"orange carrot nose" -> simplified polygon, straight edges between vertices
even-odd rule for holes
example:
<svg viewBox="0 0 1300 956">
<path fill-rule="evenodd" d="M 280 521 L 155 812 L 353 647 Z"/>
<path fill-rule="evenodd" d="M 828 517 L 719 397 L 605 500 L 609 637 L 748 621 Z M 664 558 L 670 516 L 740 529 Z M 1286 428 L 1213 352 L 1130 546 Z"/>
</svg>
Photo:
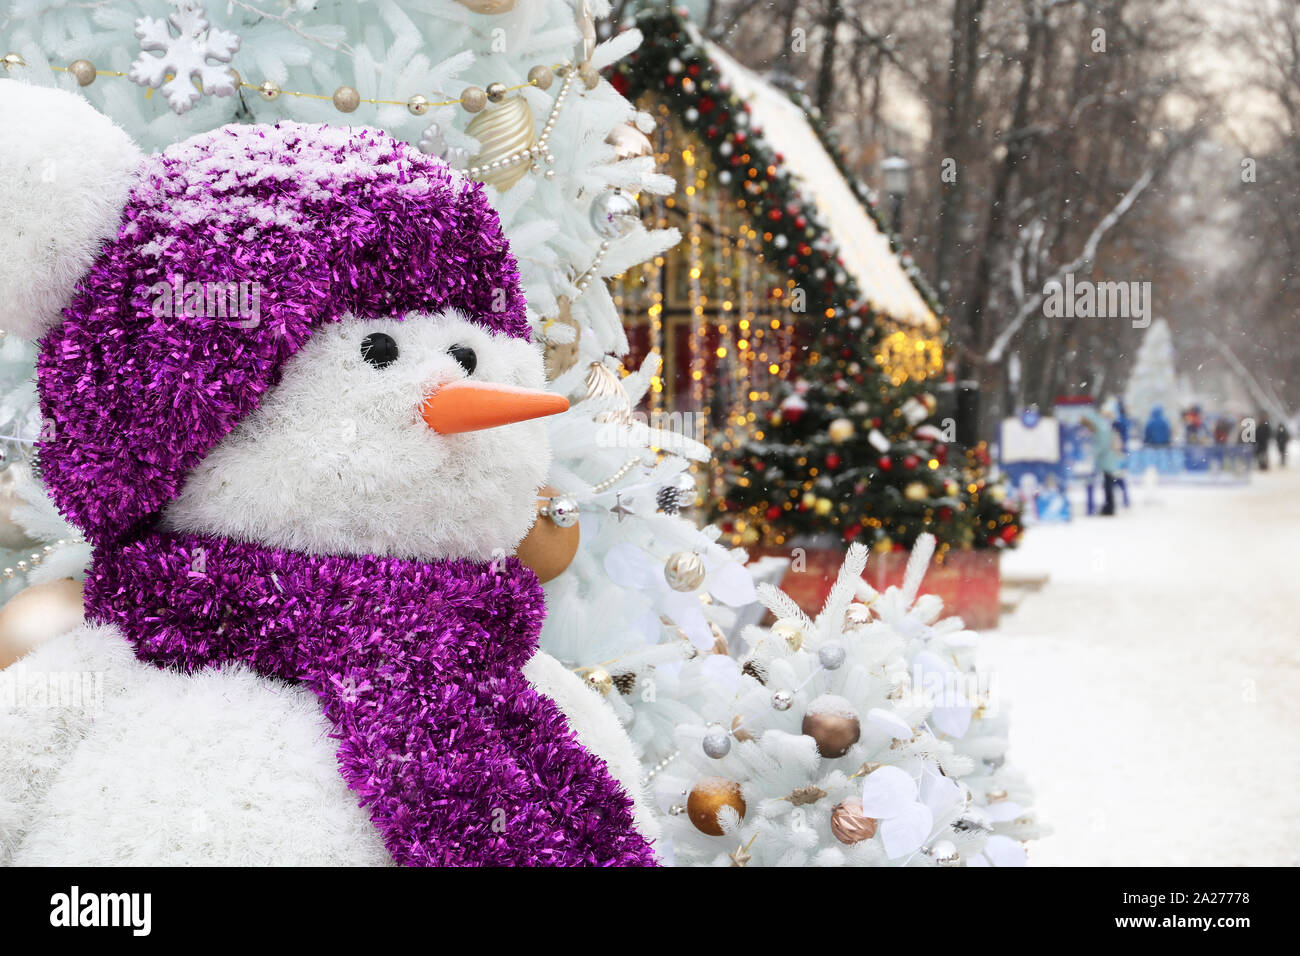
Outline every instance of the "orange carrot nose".
<svg viewBox="0 0 1300 956">
<path fill-rule="evenodd" d="M 421 413 L 426 425 L 442 434 L 453 434 L 490 428 L 567 411 L 569 403 L 565 397 L 548 392 L 466 380 L 456 380 L 440 386 L 423 404 Z"/>
</svg>

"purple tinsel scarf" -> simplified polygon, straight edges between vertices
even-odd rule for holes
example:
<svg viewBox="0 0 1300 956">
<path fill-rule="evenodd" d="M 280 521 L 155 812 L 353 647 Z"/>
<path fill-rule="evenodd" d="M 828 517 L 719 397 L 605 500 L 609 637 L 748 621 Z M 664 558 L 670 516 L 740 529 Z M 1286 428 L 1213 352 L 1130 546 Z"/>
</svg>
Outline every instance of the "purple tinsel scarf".
<svg viewBox="0 0 1300 956">
<path fill-rule="evenodd" d="M 218 538 L 153 532 L 118 549 L 98 549 L 85 589 L 87 619 L 117 625 L 147 662 L 189 671 L 230 662 L 240 662 L 267 676 L 303 684 L 317 695 L 337 737 L 340 772 L 368 811 L 396 862 L 406 865 L 655 865 L 652 849 L 633 827 L 630 800 L 600 760 L 579 745 L 558 707 L 527 684 L 521 669 L 534 653 L 544 613 L 543 592 L 534 574 L 513 558 L 494 566 L 465 560 L 422 563 L 391 558 L 313 556 Z"/>
</svg>

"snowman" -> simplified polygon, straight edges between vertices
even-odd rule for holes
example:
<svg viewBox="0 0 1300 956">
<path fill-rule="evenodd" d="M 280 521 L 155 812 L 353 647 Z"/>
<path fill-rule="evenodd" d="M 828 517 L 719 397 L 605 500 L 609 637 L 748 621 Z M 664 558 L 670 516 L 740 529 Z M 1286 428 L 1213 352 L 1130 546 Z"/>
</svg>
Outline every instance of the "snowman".
<svg viewBox="0 0 1300 956">
<path fill-rule="evenodd" d="M 85 584 L 86 622 L 0 674 L 0 864 L 654 865 L 654 830 L 631 745 L 607 704 L 536 645 L 545 605 L 537 577 L 510 555 L 531 526 L 550 461 L 543 418 L 568 406 L 544 389 L 542 354 L 530 337 L 517 268 L 481 186 L 378 130 L 291 124 L 222 127 L 146 158 L 120 129 L 74 94 L 0 80 L 0 202 L 12 226 L 0 259 L 0 328 L 40 342 L 37 376 L 44 426 L 38 457 L 49 496 L 95 548 Z"/>
</svg>

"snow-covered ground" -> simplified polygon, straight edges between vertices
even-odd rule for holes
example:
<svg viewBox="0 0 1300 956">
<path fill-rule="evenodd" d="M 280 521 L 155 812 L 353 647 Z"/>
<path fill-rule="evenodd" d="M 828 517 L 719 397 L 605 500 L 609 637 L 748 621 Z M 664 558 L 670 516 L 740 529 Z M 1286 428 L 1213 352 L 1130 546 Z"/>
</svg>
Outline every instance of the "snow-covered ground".
<svg viewBox="0 0 1300 956">
<path fill-rule="evenodd" d="M 1300 865 L 1300 508 L 1300 467 L 1293 467 L 1254 475 L 1250 486 L 1133 488 L 1131 509 L 1114 518 L 1077 518 L 1071 525 L 1033 527 L 1019 550 L 1004 556 L 1004 574 L 1048 572 L 1051 580 L 983 639 L 983 662 L 998 674 L 1001 700 L 1012 707 L 1012 757 L 1036 788 L 1038 816 L 1056 831 L 1029 849 L 1033 865 Z"/>
</svg>

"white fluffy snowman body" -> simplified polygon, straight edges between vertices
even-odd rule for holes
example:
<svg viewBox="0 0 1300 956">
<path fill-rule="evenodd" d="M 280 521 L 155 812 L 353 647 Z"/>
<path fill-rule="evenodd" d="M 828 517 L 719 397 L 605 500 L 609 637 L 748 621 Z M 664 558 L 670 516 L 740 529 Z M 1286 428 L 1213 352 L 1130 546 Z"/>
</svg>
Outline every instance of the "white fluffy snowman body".
<svg viewBox="0 0 1300 956">
<path fill-rule="evenodd" d="M 0 674 L 0 686 L 18 696 L 0 703 L 0 865 L 119 865 L 271 865 L 372 866 L 392 863 L 378 832 L 339 772 L 334 742 L 316 696 L 304 688 L 265 678 L 238 664 L 193 675 L 160 669 L 136 659 L 131 645 L 113 626 L 85 627 L 51 641 Z M 633 798 L 637 829 L 650 840 L 656 836 L 655 823 L 640 798 L 640 767 L 628 739 L 609 706 L 552 657 L 539 652 L 524 670 L 535 689 L 555 700 L 582 745 L 605 760 L 611 773 Z"/>
<path fill-rule="evenodd" d="M 116 865 L 255 864 L 375 865 L 391 862 L 379 834 L 338 771 L 335 742 L 315 694 L 233 664 L 191 675 L 140 662 L 118 629 L 100 624 L 55 639 L 0 674 L 0 861 L 18 865 Z M 463 557 L 484 560 L 513 551 L 536 517 L 536 492 L 550 467 L 545 427 L 537 420 L 442 435 L 420 420 L 423 401 L 449 383 L 467 380 L 525 390 L 543 385 L 541 351 L 523 340 L 493 334 L 455 313 L 387 320 L 348 320 L 320 330 L 286 363 L 281 381 L 193 472 L 163 516 L 163 527 L 323 555 L 384 555 L 419 560 Z M 556 660 L 539 652 L 524 669 L 534 688 L 555 700 L 580 743 L 605 762 L 632 799 L 638 829 L 653 840 L 655 824 L 642 801 L 640 766 L 613 709 Z"/>
</svg>

